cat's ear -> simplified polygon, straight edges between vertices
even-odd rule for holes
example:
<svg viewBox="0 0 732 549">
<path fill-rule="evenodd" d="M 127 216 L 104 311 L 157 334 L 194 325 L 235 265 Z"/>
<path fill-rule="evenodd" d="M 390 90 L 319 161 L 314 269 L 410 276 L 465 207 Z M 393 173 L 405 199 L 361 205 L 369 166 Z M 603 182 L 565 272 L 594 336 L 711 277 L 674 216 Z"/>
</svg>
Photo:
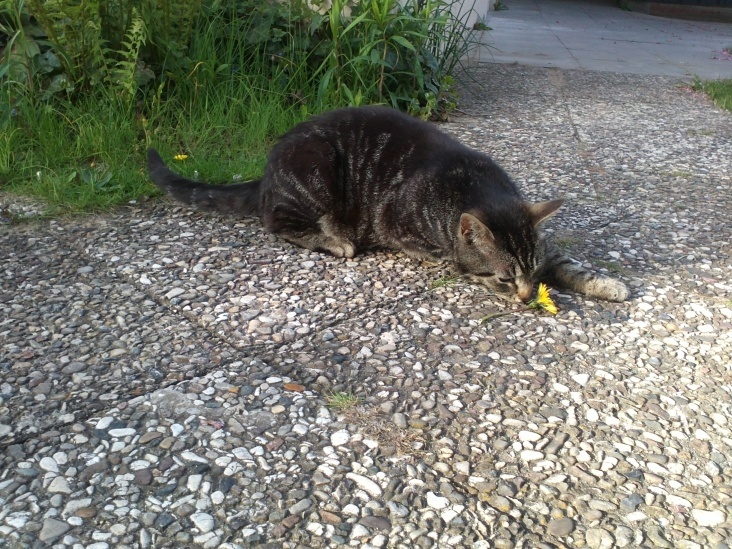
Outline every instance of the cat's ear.
<svg viewBox="0 0 732 549">
<path fill-rule="evenodd" d="M 549 201 L 536 203 L 527 203 L 529 214 L 535 227 L 547 220 L 555 214 L 563 203 L 563 198 Z"/>
<path fill-rule="evenodd" d="M 459 227 L 459 235 L 462 240 L 469 244 L 480 242 L 484 244 L 489 244 L 494 242 L 494 237 L 489 228 L 473 215 L 469 213 L 463 213 L 460 218 Z"/>
</svg>

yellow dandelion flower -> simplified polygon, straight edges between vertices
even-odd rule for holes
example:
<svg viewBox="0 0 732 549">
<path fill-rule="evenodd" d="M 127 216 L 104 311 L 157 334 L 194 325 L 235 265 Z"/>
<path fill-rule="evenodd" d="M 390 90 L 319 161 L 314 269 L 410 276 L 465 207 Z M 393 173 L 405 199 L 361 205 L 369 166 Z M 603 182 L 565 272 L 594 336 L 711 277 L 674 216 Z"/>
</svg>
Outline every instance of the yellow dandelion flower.
<svg viewBox="0 0 732 549">
<path fill-rule="evenodd" d="M 536 297 L 527 303 L 527 307 L 542 310 L 544 310 L 553 315 L 558 314 L 558 309 L 552 300 L 549 294 L 549 288 L 544 283 L 540 283 L 538 288 Z"/>
<path fill-rule="evenodd" d="M 172 157 L 177 161 L 182 161 L 188 158 L 188 155 L 184 154 L 179 154 Z"/>
</svg>

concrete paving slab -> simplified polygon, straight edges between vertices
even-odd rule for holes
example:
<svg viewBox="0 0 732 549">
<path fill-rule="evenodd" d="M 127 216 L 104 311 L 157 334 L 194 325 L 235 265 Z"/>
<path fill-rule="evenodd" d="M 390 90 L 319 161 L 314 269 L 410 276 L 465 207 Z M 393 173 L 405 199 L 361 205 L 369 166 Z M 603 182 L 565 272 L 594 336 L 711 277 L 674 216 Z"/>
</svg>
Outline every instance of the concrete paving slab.
<svg viewBox="0 0 732 549">
<path fill-rule="evenodd" d="M 410 277 L 418 267 L 419 261 L 396 261 L 393 254 L 368 255 L 346 260 L 297 248 L 266 233 L 255 219 L 235 219 L 199 214 L 172 204 L 131 209 L 115 217 L 92 223 L 84 242 L 85 251 L 120 276 L 135 274 L 134 285 L 164 302 L 213 334 L 241 349 L 292 341 L 320 327 L 356 315 L 364 307 L 395 300 L 415 291 Z"/>
<path fill-rule="evenodd" d="M 568 195 L 567 207 L 546 226 L 578 259 L 622 278 L 633 290 L 629 302 L 602 303 L 564 292 L 552 292 L 560 310 L 556 317 L 518 310 L 480 288 L 459 283 L 428 289 L 445 272 L 397 254 L 375 254 L 350 262 L 312 254 L 269 238 L 252 222 L 191 213 L 161 201 L 91 218 L 74 218 L 0 227 L 0 426 L 14 437 L 0 440 L 0 539 L 9 548 L 59 547 L 208 548 L 454 547 L 458 548 L 577 546 L 723 547 L 732 536 L 732 370 L 732 218 L 732 117 L 669 77 L 489 64 L 476 68 L 459 115 L 445 127 L 474 148 L 491 153 L 534 199 Z M 244 333 L 242 320 L 254 302 L 262 302 L 256 318 L 281 310 L 270 332 Z M 48 364 L 86 362 L 94 374 L 60 373 Z M 480 325 L 480 317 L 495 311 L 512 313 Z M 354 396 L 360 403 L 350 408 L 337 402 Z M 50 380 L 49 398 L 38 387 Z M 231 301 L 252 293 L 252 302 Z"/>
<path fill-rule="evenodd" d="M 0 234 L 0 262 L 4 266 L 0 286 L 0 378 L 6 420 L 0 428 L 0 445 L 6 445 L 51 432 L 84 419 L 98 410 L 124 405 L 130 399 L 146 393 L 150 387 L 165 387 L 200 374 L 230 355 L 229 349 L 215 349 L 203 341 L 202 330 L 151 299 L 146 293 L 108 271 L 105 264 L 77 251 L 58 224 L 34 226 Z"/>
<path fill-rule="evenodd" d="M 486 23 L 492 30 L 482 33 L 481 43 L 485 45 L 477 55 L 481 62 L 516 63 L 537 66 L 682 77 L 688 79 L 695 77 L 715 79 L 732 77 L 732 60 L 723 54 L 724 50 L 732 46 L 732 24 L 676 20 L 621 10 L 613 0 L 508 0 L 504 3 L 507 9 L 488 12 Z"/>
</svg>

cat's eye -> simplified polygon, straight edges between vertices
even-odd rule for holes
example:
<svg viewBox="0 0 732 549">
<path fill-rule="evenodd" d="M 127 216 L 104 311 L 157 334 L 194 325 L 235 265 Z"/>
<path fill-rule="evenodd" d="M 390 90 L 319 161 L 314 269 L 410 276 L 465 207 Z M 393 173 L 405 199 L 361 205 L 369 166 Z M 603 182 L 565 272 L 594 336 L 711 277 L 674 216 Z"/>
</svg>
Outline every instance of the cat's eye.
<svg viewBox="0 0 732 549">
<path fill-rule="evenodd" d="M 502 283 L 510 283 L 514 281 L 514 278 L 512 277 L 499 277 L 498 280 Z"/>
</svg>

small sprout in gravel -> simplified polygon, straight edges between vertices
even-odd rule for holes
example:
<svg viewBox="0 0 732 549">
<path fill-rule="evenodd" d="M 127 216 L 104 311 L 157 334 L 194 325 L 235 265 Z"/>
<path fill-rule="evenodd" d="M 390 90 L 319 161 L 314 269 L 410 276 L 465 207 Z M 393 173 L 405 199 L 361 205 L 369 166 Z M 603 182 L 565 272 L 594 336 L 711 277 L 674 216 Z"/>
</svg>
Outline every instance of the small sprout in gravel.
<svg viewBox="0 0 732 549">
<path fill-rule="evenodd" d="M 361 403 L 361 398 L 357 395 L 351 393 L 341 392 L 334 392 L 326 395 L 326 403 L 328 407 L 343 411 L 354 407 Z"/>
<path fill-rule="evenodd" d="M 450 276 L 443 276 L 433 281 L 429 288 L 433 290 L 442 287 L 449 286 L 454 284 L 458 281 L 458 277 Z"/>
<path fill-rule="evenodd" d="M 619 263 L 612 261 L 596 260 L 597 265 L 610 271 L 616 273 L 622 274 L 625 270 Z"/>
</svg>

